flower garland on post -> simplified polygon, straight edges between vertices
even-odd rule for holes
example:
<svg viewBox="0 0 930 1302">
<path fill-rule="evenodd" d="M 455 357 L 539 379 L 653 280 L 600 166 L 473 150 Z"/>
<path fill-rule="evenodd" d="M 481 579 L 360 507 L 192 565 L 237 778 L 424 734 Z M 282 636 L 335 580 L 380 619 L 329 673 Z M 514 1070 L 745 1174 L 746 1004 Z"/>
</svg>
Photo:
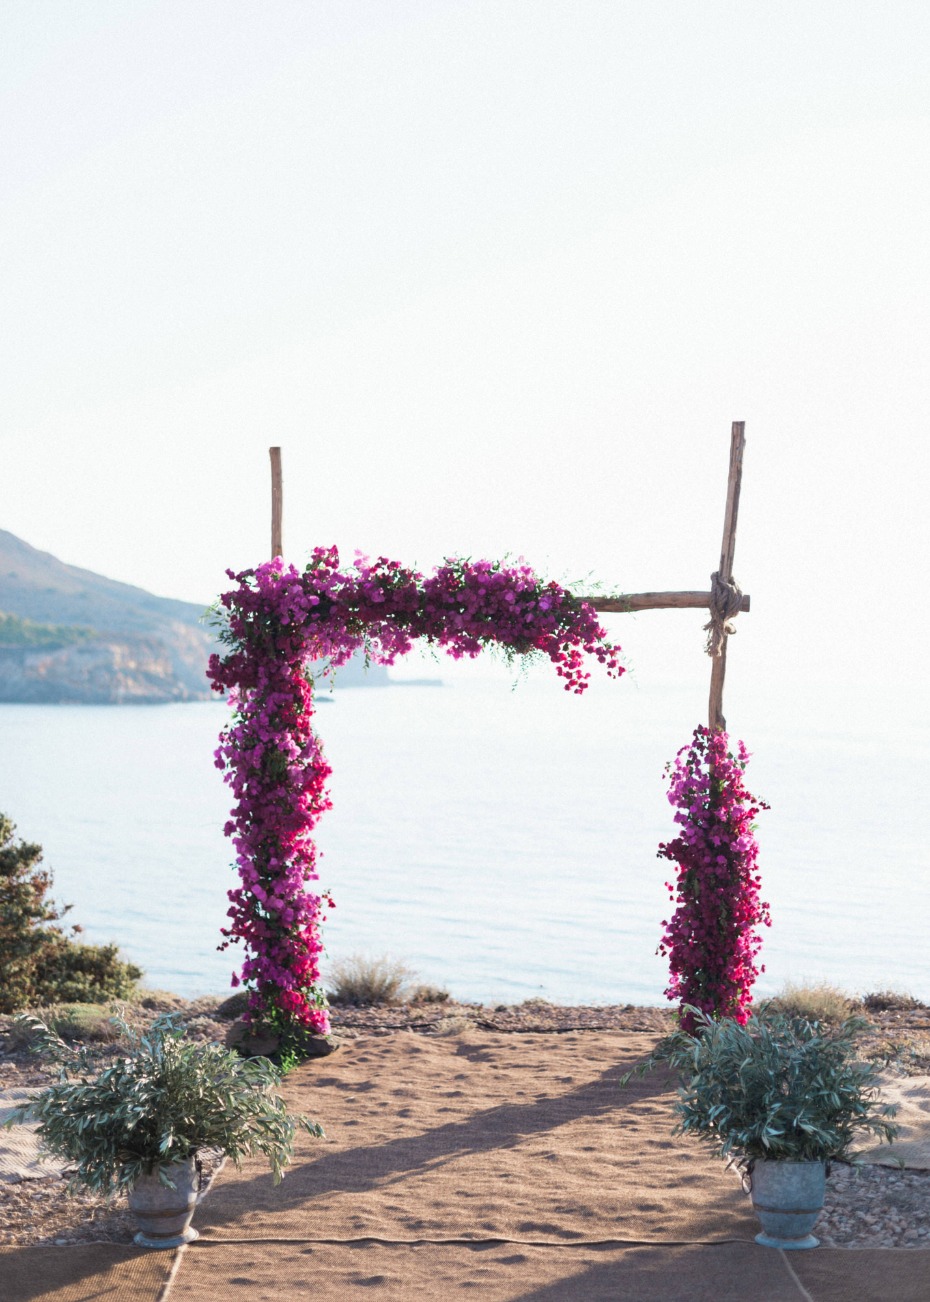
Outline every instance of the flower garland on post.
<svg viewBox="0 0 930 1302">
<path fill-rule="evenodd" d="M 236 586 L 220 597 L 221 638 L 229 651 L 211 657 L 208 674 L 214 690 L 228 692 L 234 716 L 222 733 L 215 758 L 237 800 L 224 831 L 233 839 L 241 886 L 229 892 L 229 921 L 221 948 L 242 942 L 247 954 L 234 984 L 244 982 L 250 991 L 248 1020 L 260 1022 L 296 1045 L 304 1035 L 329 1031 L 328 1004 L 319 982 L 322 897 L 306 887 L 318 877 L 312 829 L 330 804 L 325 785 L 331 771 L 312 728 L 313 695 L 308 663 L 325 659 L 329 673 L 362 649 L 367 659 L 390 665 L 422 637 L 454 658 L 475 657 L 487 646 L 499 646 L 507 658 L 545 656 L 552 662 L 566 689 L 581 694 L 589 683 L 585 657 L 596 659 L 614 678 L 623 673 L 616 647 L 608 643 L 593 609 L 560 585 L 539 579 L 528 566 L 453 559 L 427 577 L 382 556 L 373 562 L 359 555 L 353 567 L 341 571 L 337 548 L 316 548 L 302 573 L 279 558 L 240 573 L 226 571 Z"/>
<path fill-rule="evenodd" d="M 771 925 L 769 907 L 759 896 L 758 844 L 754 836 L 754 817 L 769 805 L 750 794 L 742 779 L 750 756 L 741 741 L 735 757 L 730 751 L 727 733 L 698 727 L 689 746 L 683 747 L 667 770 L 670 774 L 669 802 L 678 808 L 674 820 L 682 828 L 676 840 L 660 845 L 658 855 L 678 864 L 676 883 L 665 883 L 677 907 L 671 919 L 663 921 L 664 932 L 657 952 L 668 957 L 671 977 L 666 996 L 716 1017 L 729 1017 L 745 1025 L 752 1000 L 751 988 L 760 970 L 754 963 L 762 942 L 754 928 Z M 694 1032 L 693 1015 L 683 1011 L 681 1021 L 684 1030 Z"/>
</svg>

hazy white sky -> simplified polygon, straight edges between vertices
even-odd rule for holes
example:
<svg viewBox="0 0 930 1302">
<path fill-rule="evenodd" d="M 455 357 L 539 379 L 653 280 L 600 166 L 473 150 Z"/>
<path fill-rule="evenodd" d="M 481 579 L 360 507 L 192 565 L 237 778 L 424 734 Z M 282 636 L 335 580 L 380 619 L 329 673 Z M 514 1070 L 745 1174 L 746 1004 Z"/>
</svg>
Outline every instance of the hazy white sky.
<svg viewBox="0 0 930 1302">
<path fill-rule="evenodd" d="M 923 675 L 927 591 L 930 9 L 924 0 L 746 3 L 597 0 L 267 0 L 6 0 L 0 10 L 3 350 L 0 525 L 64 559 L 164 594 L 207 602 L 222 588 L 224 567 L 255 564 L 269 552 L 268 444 L 284 447 L 286 551 L 297 562 L 319 541 L 429 565 L 446 555 L 520 553 L 556 577 L 594 573 L 616 591 L 706 586 L 719 552 L 731 419 L 748 422 L 736 573 L 755 603 L 733 651 L 747 676 Z M 676 639 L 698 661 L 699 619 L 660 614 L 616 627 L 637 660 Z"/>
</svg>

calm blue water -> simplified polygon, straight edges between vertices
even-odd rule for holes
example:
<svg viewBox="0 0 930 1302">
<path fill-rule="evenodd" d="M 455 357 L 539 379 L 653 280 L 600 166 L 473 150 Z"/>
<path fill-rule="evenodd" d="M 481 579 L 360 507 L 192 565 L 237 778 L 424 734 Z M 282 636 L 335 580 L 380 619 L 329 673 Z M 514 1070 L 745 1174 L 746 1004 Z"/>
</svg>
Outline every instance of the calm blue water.
<svg viewBox="0 0 930 1302">
<path fill-rule="evenodd" d="M 704 711 L 690 690 L 638 691 L 635 682 L 597 683 L 585 698 L 570 697 L 545 675 L 512 689 L 506 669 L 488 677 L 458 671 L 449 686 L 343 690 L 319 708 L 318 723 L 333 770 L 333 811 L 321 822 L 322 880 L 338 901 L 325 933 L 330 956 L 390 953 L 461 998 L 510 1003 L 536 994 L 560 1002 L 661 1002 L 666 969 L 655 953 L 661 918 L 667 916 L 666 863 L 656 858 L 656 844 L 674 834 L 662 770 Z M 187 994 L 226 991 L 233 962 L 215 949 L 233 876 L 222 828 L 230 802 L 211 756 L 226 707 L 215 703 L 155 707 L 0 707 L 0 807 L 13 818 L 22 837 L 43 843 L 56 894 L 93 942 L 115 941 L 146 971 L 148 984 Z M 827 979 L 859 992 L 893 985 L 930 1001 L 930 877 L 923 805 L 930 775 L 923 718 L 910 699 L 874 701 L 867 713 L 839 688 L 798 705 L 759 688 L 738 729 L 754 752 L 749 786 L 773 805 L 759 826 L 764 885 L 775 923 L 766 936 L 762 994 L 791 979 Z"/>
</svg>

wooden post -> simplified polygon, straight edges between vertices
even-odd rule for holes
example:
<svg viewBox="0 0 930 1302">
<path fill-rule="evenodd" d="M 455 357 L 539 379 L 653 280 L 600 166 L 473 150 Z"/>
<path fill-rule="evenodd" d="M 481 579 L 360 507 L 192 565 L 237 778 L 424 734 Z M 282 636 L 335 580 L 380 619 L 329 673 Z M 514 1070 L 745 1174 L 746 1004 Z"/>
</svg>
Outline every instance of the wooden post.
<svg viewBox="0 0 930 1302">
<path fill-rule="evenodd" d="M 641 611 L 652 609 L 710 608 L 712 616 L 724 621 L 721 611 L 714 608 L 721 601 L 721 589 L 727 589 L 732 579 L 745 433 L 745 422 L 732 422 L 731 432 L 730 464 L 723 536 L 719 569 L 716 576 L 715 591 L 686 591 L 652 592 L 606 597 L 583 598 L 599 612 L 610 613 Z M 725 730 L 726 725 L 722 710 L 722 698 L 726 664 L 726 633 L 724 632 L 717 646 L 708 648 L 713 657 L 709 706 L 709 731 Z M 750 596 L 741 593 L 738 610 L 750 611 Z M 735 614 L 735 593 L 729 591 L 725 594 L 733 599 L 729 617 Z"/>
<path fill-rule="evenodd" d="M 744 447 L 745 443 L 745 422 L 732 422 L 730 460 L 726 506 L 719 571 L 721 583 L 728 583 L 732 578 Z M 722 708 L 726 661 L 726 635 L 718 652 L 713 658 L 709 703 L 709 728 L 711 732 L 726 730 L 726 722 Z"/>
<path fill-rule="evenodd" d="M 281 447 L 272 447 L 269 449 L 271 464 L 271 558 L 283 557 L 283 490 L 281 456 Z"/>
</svg>

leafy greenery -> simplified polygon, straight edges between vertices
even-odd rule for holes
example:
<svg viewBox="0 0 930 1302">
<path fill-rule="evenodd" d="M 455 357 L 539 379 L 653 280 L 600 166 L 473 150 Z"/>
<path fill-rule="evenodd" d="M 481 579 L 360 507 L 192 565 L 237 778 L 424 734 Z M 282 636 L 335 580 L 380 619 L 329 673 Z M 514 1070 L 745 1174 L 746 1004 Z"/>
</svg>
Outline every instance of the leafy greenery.
<svg viewBox="0 0 930 1302">
<path fill-rule="evenodd" d="M 79 626 L 55 625 L 41 623 L 0 611 L 0 647 L 14 647 L 56 649 L 95 639 L 100 635 L 93 629 Z"/>
<path fill-rule="evenodd" d="M 220 1045 L 187 1042 L 174 1014 L 157 1017 L 146 1034 L 139 1034 L 118 1016 L 112 1021 L 127 1042 L 129 1051 L 96 1076 L 87 1049 L 73 1049 L 37 1018 L 22 1016 L 15 1021 L 28 1028 L 39 1050 L 60 1066 L 60 1079 L 13 1113 L 7 1125 L 36 1118 L 43 1149 L 78 1165 L 74 1179 L 103 1194 L 132 1187 L 141 1175 L 157 1171 L 163 1183 L 172 1184 L 163 1167 L 190 1157 L 203 1147 L 218 1148 L 239 1166 L 244 1156 L 259 1152 L 268 1158 L 276 1184 L 283 1177 L 298 1126 L 321 1138 L 322 1128 L 302 1116 L 291 1116 L 274 1089 L 281 1076 L 267 1059 L 242 1059 Z"/>
<path fill-rule="evenodd" d="M 14 845 L 15 825 L 4 815 L 0 814 L 0 1012 L 9 1012 L 25 1005 L 31 992 L 37 954 L 50 932 L 43 924 L 57 922 L 67 913 L 67 908 L 60 909 L 46 897 L 52 882 L 51 874 L 40 867 L 42 856 L 41 846 L 21 840 Z"/>
<path fill-rule="evenodd" d="M 78 943 L 66 937 L 52 934 L 47 937 L 36 958 L 35 979 L 36 990 L 43 1002 L 97 1003 L 128 999 L 133 995 L 136 984 L 143 974 L 142 968 L 119 959 L 118 947 L 112 944 L 100 946 Z"/>
<path fill-rule="evenodd" d="M 11 1013 L 27 1007 L 60 1002 L 103 1002 L 131 997 L 142 970 L 119 959 L 116 945 L 95 946 L 80 943 L 73 938 L 81 929 L 72 927 L 70 935 L 56 925 L 72 907 L 60 907 L 47 897 L 52 885 L 52 874 L 42 866 L 42 848 L 37 844 L 14 840 L 16 828 L 9 818 L 0 813 L 0 1013 Z"/>
<path fill-rule="evenodd" d="M 866 1131 L 890 1143 L 898 1129 L 891 1121 L 896 1108 L 880 1104 L 876 1078 L 880 1065 L 855 1061 L 858 1034 L 869 1024 L 854 1016 L 833 1027 L 786 1015 L 764 1006 L 742 1026 L 732 1019 L 715 1019 L 693 1008 L 695 1033 L 678 1030 L 662 1042 L 640 1071 L 667 1063 L 678 1071 L 680 1085 L 675 1110 L 679 1118 L 676 1133 L 689 1133 L 709 1143 L 721 1157 L 738 1157 L 750 1163 L 760 1159 L 805 1161 L 845 1158 L 856 1134 Z"/>
</svg>

